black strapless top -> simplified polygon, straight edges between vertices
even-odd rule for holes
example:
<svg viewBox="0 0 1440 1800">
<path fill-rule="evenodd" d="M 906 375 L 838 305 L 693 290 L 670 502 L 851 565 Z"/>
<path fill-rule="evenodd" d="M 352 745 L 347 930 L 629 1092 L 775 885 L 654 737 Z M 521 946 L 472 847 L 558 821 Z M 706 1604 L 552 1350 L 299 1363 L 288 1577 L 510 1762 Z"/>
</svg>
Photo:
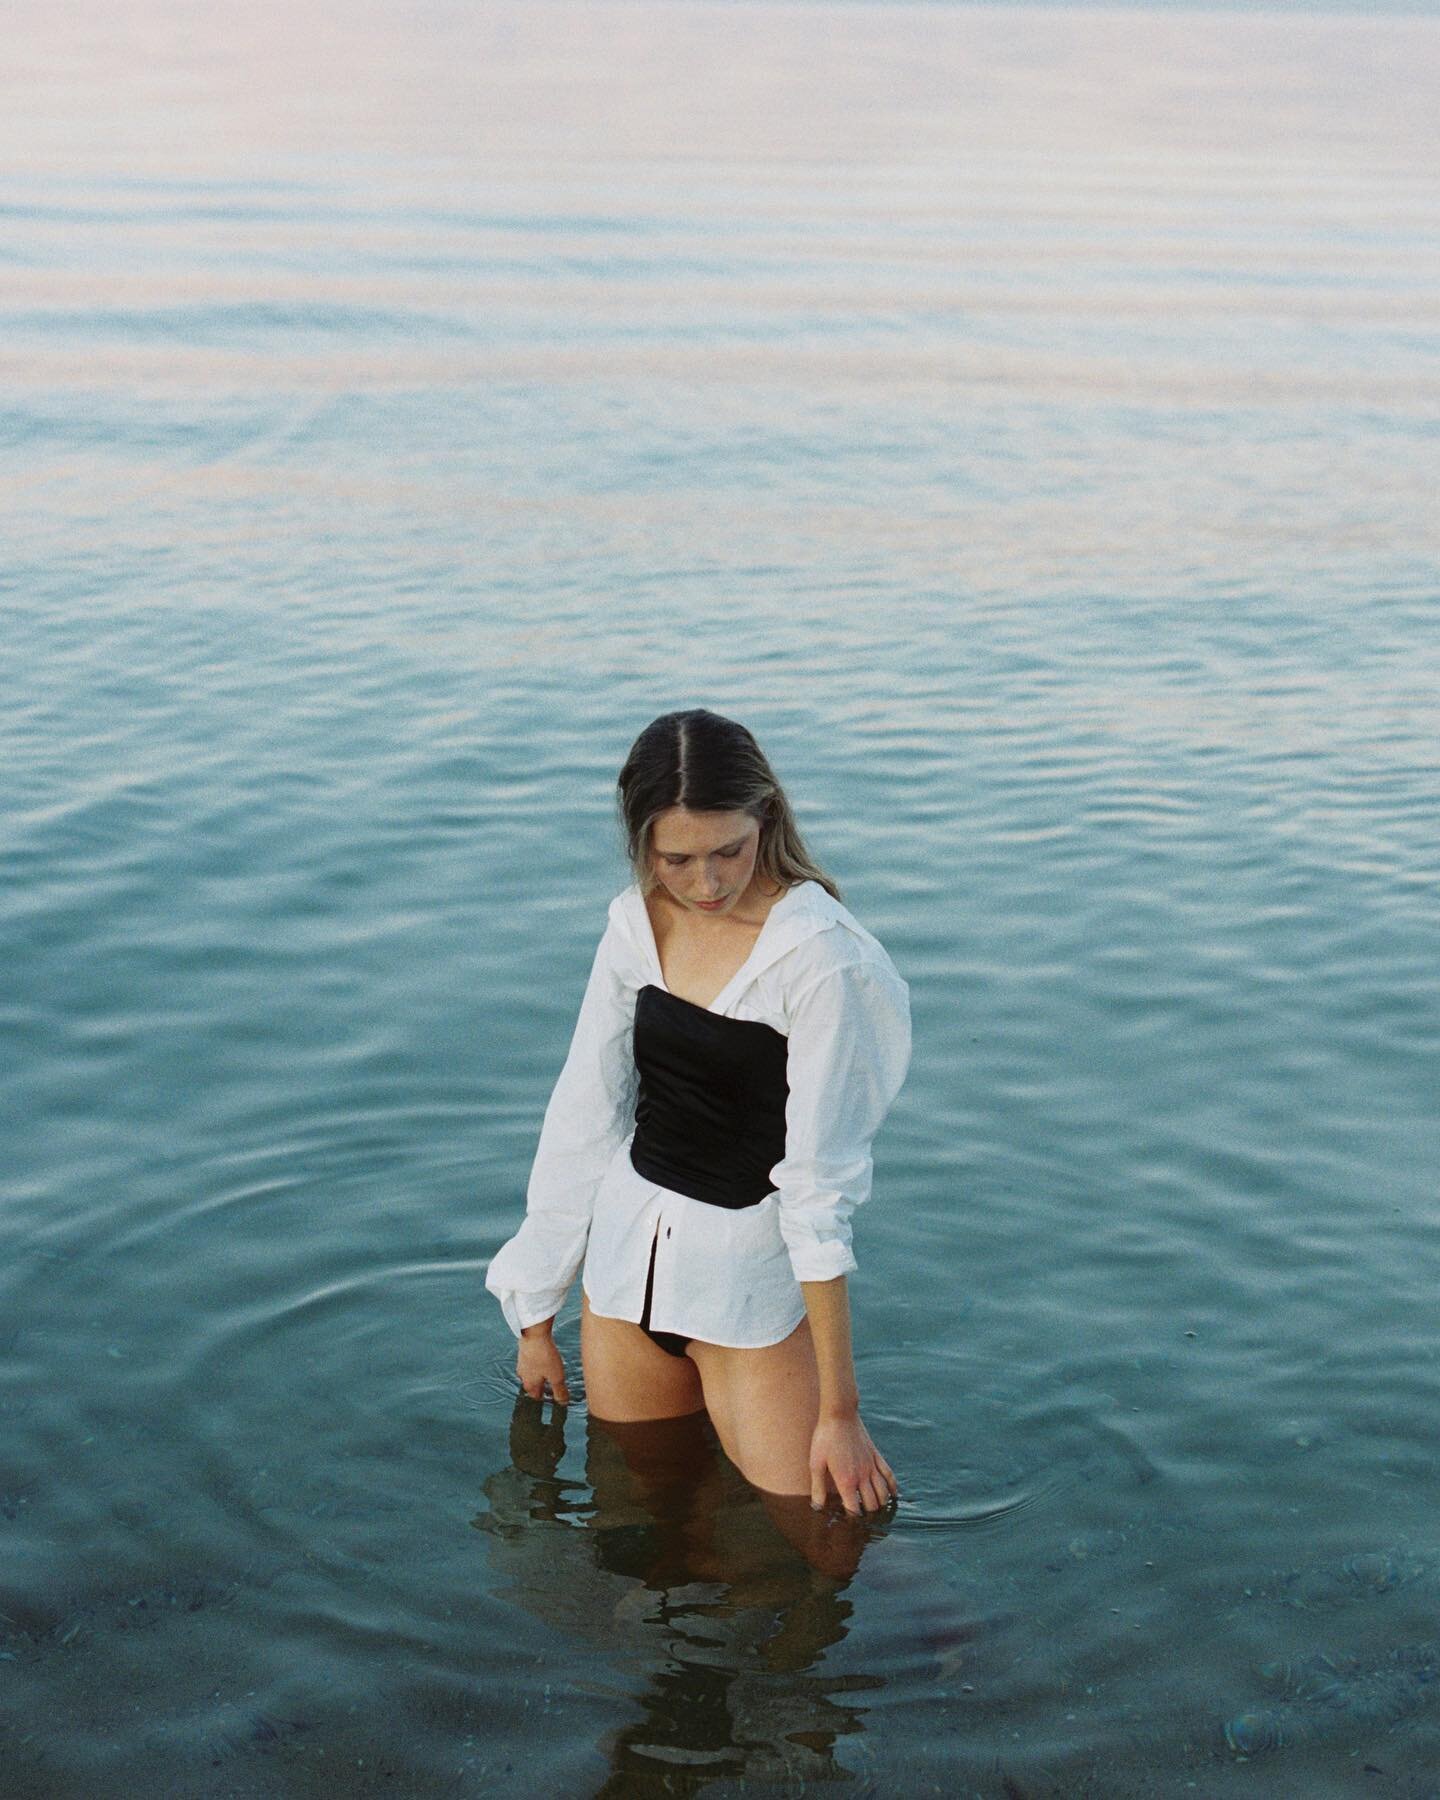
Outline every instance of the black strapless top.
<svg viewBox="0 0 1440 1800">
<path fill-rule="evenodd" d="M 642 1177 L 691 1198 L 733 1210 L 757 1204 L 775 1189 L 768 1171 L 784 1157 L 788 1042 L 784 1035 L 762 1022 L 727 1018 L 648 983 L 638 991 L 634 1025 L 634 1056 L 639 1077 L 635 1132 L 630 1148 L 631 1163 Z"/>
</svg>

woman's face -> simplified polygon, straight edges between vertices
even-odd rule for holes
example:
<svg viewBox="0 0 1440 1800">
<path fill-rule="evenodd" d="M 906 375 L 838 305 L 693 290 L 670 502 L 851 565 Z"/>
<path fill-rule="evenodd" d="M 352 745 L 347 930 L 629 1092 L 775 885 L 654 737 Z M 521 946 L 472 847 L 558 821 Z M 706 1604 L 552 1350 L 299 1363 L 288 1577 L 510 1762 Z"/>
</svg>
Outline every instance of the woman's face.
<svg viewBox="0 0 1440 1800">
<path fill-rule="evenodd" d="M 658 883 L 683 909 L 705 916 L 719 916 L 737 910 L 753 880 L 760 839 L 760 822 L 746 811 L 696 812 L 677 805 L 660 814 L 652 825 L 650 859 Z"/>
</svg>

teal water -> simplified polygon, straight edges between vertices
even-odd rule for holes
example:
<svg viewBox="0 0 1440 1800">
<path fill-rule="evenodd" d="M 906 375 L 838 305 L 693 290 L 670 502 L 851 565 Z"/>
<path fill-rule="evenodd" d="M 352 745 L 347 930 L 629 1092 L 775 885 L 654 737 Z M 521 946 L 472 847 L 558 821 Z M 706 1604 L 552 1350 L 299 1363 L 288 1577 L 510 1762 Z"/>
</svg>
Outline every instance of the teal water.
<svg viewBox="0 0 1440 1800">
<path fill-rule="evenodd" d="M 1413 17 L 710 3 L 247 9 L 216 33 L 192 8 L 23 9 L 0 71 L 0 436 L 3 1166 L 0 1182 L 0 1790 L 8 1796 L 797 1794 L 1076 1796 L 1440 1795 L 1440 1243 L 1437 1239 L 1440 287 L 1440 21 Z M 816 852 L 912 984 L 916 1059 L 881 1140 L 853 1286 L 864 1410 L 905 1497 L 828 1575 L 790 1552 L 736 1475 L 702 1443 L 624 1461 L 576 1403 L 562 1419 L 513 1402 L 510 1339 L 482 1279 L 515 1221 L 541 1115 L 621 864 L 609 811 L 615 769 L 649 717 L 698 703 L 744 718 L 773 755 Z"/>
</svg>

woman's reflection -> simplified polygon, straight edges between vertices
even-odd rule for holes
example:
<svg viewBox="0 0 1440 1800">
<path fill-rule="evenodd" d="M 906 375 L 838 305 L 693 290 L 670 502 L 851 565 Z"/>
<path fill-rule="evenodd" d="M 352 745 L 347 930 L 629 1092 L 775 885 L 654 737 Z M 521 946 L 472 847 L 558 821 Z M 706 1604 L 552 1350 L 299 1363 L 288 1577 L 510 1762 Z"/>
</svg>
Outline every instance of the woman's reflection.
<svg viewBox="0 0 1440 1800">
<path fill-rule="evenodd" d="M 839 1511 L 815 1512 L 807 1500 L 760 1495 L 726 1460 L 704 1411 L 671 1420 L 622 1424 L 586 1419 L 586 1482 L 561 1478 L 567 1413 L 520 1396 L 510 1424 L 511 1465 L 484 1482 L 489 1509 L 473 1521 L 487 1535 L 492 1562 L 507 1580 L 498 1592 L 546 1622 L 589 1641 L 643 1679 L 641 1719 L 617 1732 L 608 1749 L 614 1773 L 601 1794 L 635 1794 L 637 1776 L 665 1776 L 667 1793 L 693 1792 L 691 1785 L 730 1776 L 823 1780 L 850 1777 L 834 1755 L 836 1742 L 863 1730 L 858 1712 L 834 1696 L 878 1683 L 809 1673 L 824 1651 L 844 1638 L 851 1609 L 845 1593 L 868 1542 L 884 1534 L 885 1525 Z"/>
</svg>

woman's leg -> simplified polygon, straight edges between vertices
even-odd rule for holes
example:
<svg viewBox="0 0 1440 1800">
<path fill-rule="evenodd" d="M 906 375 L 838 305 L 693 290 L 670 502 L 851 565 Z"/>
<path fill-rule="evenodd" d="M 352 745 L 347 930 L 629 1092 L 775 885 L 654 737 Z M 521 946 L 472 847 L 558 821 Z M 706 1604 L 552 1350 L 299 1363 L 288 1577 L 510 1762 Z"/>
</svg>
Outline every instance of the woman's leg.
<svg viewBox="0 0 1440 1800">
<path fill-rule="evenodd" d="M 809 1448 L 819 1413 L 818 1370 L 808 1321 L 803 1319 L 787 1339 L 773 1346 L 744 1350 L 693 1341 L 689 1354 L 700 1371 L 704 1400 L 726 1455 L 761 1494 L 770 1517 L 782 1535 L 815 1569 L 839 1581 L 851 1578 L 870 1536 L 863 1521 L 835 1511 L 817 1512 L 810 1503 Z"/>
<path fill-rule="evenodd" d="M 753 1486 L 773 1495 L 810 1496 L 809 1450 L 819 1412 L 818 1370 L 808 1322 L 802 1319 L 793 1332 L 778 1344 L 756 1349 L 739 1349 L 694 1341 L 688 1355 L 698 1369 L 704 1401 L 726 1454 Z"/>
<path fill-rule="evenodd" d="M 689 1356 L 677 1357 L 664 1352 L 634 1323 L 595 1315 L 582 1297 L 581 1354 L 588 1410 L 594 1419 L 622 1423 L 675 1418 L 702 1410 L 706 1403 L 696 1365 Z"/>
</svg>

